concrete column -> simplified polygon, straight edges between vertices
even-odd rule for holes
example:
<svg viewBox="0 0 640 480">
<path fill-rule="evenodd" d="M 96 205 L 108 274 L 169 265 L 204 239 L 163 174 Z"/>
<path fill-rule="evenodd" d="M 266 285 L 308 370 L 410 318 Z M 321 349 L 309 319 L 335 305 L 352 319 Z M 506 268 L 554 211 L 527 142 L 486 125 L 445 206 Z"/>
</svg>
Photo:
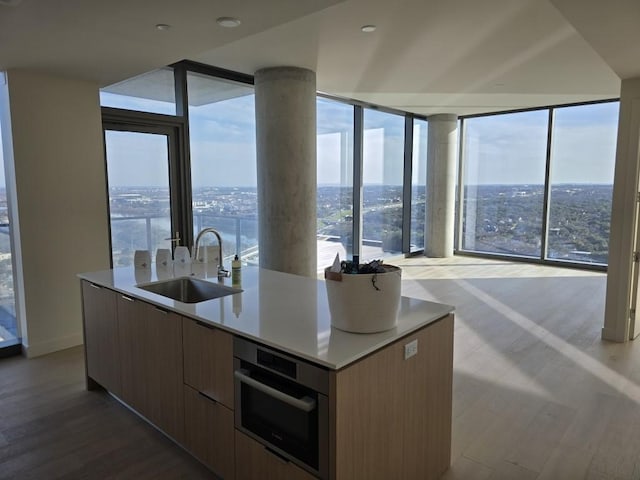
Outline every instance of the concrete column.
<svg viewBox="0 0 640 480">
<path fill-rule="evenodd" d="M 451 114 L 439 114 L 428 117 L 427 175 L 427 202 L 425 226 L 425 255 L 431 257 L 448 257 L 453 255 L 454 236 L 455 183 L 456 185 L 455 171 L 458 136 L 457 132 L 458 122 L 457 115 Z"/>
<path fill-rule="evenodd" d="M 311 277 L 315 277 L 317 272 L 316 177 L 316 72 L 296 67 L 276 67 L 259 70 L 255 74 L 255 97 L 259 230 L 260 267 Z"/>
<path fill-rule="evenodd" d="M 632 255 L 636 230 L 636 218 L 638 206 L 636 199 L 639 190 L 638 179 L 640 168 L 639 150 L 640 136 L 640 78 L 622 80 L 621 88 L 620 107 L 612 204 L 606 297 L 604 325 L 601 334 L 603 339 L 620 342 L 624 342 L 636 334 L 630 323 L 630 317 L 633 277 L 633 268 Z M 640 322 L 640 313 L 636 312 L 636 323 Z"/>
</svg>

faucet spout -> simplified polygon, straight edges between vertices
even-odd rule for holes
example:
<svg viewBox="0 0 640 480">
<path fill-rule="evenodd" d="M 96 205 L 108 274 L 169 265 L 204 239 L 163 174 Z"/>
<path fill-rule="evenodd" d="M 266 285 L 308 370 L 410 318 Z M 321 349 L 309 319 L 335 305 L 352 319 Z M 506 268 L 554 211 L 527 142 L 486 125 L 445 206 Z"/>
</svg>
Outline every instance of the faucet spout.
<svg viewBox="0 0 640 480">
<path fill-rule="evenodd" d="M 220 235 L 218 231 L 213 228 L 209 227 L 210 228 L 205 228 L 199 232 L 196 238 L 194 249 L 195 251 L 195 259 L 201 258 L 199 256 L 200 243 L 201 239 L 206 233 L 210 233 L 214 234 L 218 242 L 218 267 L 217 272 L 219 278 L 223 277 L 228 276 L 228 271 L 224 269 L 223 261 L 222 244 L 222 240 Z"/>
</svg>

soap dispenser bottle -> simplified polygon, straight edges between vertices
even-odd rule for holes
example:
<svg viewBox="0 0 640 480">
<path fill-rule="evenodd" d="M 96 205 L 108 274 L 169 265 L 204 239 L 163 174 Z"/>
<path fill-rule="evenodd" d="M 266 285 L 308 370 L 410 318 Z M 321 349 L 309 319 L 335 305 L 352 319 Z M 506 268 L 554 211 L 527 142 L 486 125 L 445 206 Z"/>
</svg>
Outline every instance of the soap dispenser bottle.
<svg viewBox="0 0 640 480">
<path fill-rule="evenodd" d="M 232 262 L 231 274 L 232 280 L 232 285 L 237 286 L 241 285 L 241 261 L 236 253 Z"/>
</svg>

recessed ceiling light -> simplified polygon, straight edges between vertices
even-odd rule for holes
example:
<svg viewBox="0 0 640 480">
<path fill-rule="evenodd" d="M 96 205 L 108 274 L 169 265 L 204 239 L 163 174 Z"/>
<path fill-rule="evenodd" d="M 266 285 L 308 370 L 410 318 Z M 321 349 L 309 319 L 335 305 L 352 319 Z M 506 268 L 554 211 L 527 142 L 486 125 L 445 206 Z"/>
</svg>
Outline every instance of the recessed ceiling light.
<svg viewBox="0 0 640 480">
<path fill-rule="evenodd" d="M 365 25 L 361 27 L 361 31 L 364 32 L 368 33 L 373 32 L 376 30 L 376 26 L 374 25 Z"/>
<path fill-rule="evenodd" d="M 156 24 L 156 26 L 155 26 L 157 30 L 164 31 L 168 30 L 172 27 L 170 25 L 166 24 Z"/>
<path fill-rule="evenodd" d="M 233 28 L 238 26 L 242 23 L 241 22 L 238 18 L 232 17 L 220 17 L 216 19 L 217 24 L 221 26 L 229 28 Z"/>
</svg>

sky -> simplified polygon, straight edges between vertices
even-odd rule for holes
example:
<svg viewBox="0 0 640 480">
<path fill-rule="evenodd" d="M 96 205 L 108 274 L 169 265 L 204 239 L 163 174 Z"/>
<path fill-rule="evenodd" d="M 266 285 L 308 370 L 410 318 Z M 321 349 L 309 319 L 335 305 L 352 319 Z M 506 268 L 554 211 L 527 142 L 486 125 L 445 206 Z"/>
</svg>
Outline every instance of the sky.
<svg viewBox="0 0 640 480">
<path fill-rule="evenodd" d="M 544 163 L 548 114 L 545 110 L 470 118 L 465 121 L 465 152 L 467 156 L 466 181 L 471 184 L 540 184 L 544 181 Z M 194 188 L 205 186 L 256 186 L 254 95 L 247 95 L 197 107 L 190 107 L 192 181 Z M 613 183 L 618 102 L 556 109 L 552 147 L 553 159 L 551 177 L 552 183 Z M 166 140 L 163 136 L 110 131 L 107 136 L 107 150 L 109 157 L 109 181 L 111 186 L 146 186 L 167 185 L 168 177 Z M 321 98 L 318 102 L 318 185 L 351 185 L 352 169 L 353 106 Z M 364 184 L 402 184 L 404 118 L 369 109 L 365 112 L 364 160 Z M 175 107 L 170 103 L 138 99 L 102 93 L 102 105 L 130 108 L 175 115 Z M 426 137 L 415 131 L 414 148 L 419 146 L 421 161 L 413 173 L 413 183 L 425 177 Z M 0 185 L 4 185 L 4 167 L 0 171 Z"/>
<path fill-rule="evenodd" d="M 540 184 L 544 183 L 548 111 L 542 110 L 471 118 L 465 121 L 466 182 L 470 184 Z M 552 134 L 552 162 L 550 175 L 552 183 L 587 183 L 612 184 L 615 160 L 615 144 L 617 136 L 618 102 L 558 108 L 555 112 Z"/>
</svg>

